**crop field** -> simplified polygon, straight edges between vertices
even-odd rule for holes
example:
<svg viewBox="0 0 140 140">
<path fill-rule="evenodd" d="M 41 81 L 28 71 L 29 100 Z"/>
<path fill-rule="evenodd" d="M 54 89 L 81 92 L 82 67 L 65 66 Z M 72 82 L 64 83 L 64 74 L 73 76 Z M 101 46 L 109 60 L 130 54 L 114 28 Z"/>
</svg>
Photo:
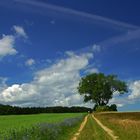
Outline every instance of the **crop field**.
<svg viewBox="0 0 140 140">
<path fill-rule="evenodd" d="M 140 140 L 140 112 L 126 112 L 122 113 L 114 112 L 104 112 L 102 113 L 97 113 L 89 114 L 87 118 L 87 122 L 86 122 L 84 127 L 80 133 L 77 137 L 77 140 Z"/>
<path fill-rule="evenodd" d="M 126 112 L 122 113 L 107 112 L 103 113 L 98 113 L 88 114 L 85 120 L 84 117 L 87 114 L 81 113 L 68 113 L 49 114 L 27 115 L 18 115 L 0 116 L 0 140 L 140 140 L 140 112 Z M 79 131 L 81 127 L 83 122 L 85 122 L 83 128 Z M 100 123 L 107 128 L 109 129 L 107 130 L 100 125 Z M 114 136 L 112 137 L 108 131 L 111 131 L 109 130 L 113 131 L 111 132 Z"/>
<path fill-rule="evenodd" d="M 97 118 L 106 126 L 112 130 L 117 137 L 118 135 L 118 139 L 123 140 L 140 140 L 140 112 L 126 112 L 122 113 L 96 113 L 95 116 Z"/>
<path fill-rule="evenodd" d="M 62 113 L 60 114 L 47 114 L 29 115 L 14 115 L 4 116 L 0 116 L 0 140 L 2 139 L 7 140 L 11 139 L 15 140 L 22 139 L 45 139 L 45 137 L 49 137 L 53 140 L 54 137 L 57 136 L 57 129 L 61 135 L 61 130 L 63 134 L 63 135 L 67 135 L 67 133 L 73 132 L 72 129 L 77 128 L 81 122 L 84 114 L 80 113 Z M 64 128 L 69 131 L 65 131 L 65 133 L 63 133 L 63 130 Z M 48 135 L 50 136 L 45 136 L 47 131 L 47 135 L 50 134 Z M 63 127 L 63 129 L 61 128 Z M 54 131 L 55 129 L 55 133 Z"/>
</svg>

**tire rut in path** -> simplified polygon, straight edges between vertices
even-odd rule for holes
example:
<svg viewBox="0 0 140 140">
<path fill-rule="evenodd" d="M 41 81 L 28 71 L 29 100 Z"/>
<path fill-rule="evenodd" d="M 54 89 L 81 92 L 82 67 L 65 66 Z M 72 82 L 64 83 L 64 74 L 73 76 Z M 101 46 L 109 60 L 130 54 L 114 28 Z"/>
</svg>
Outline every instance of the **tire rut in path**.
<svg viewBox="0 0 140 140">
<path fill-rule="evenodd" d="M 104 125 L 93 115 L 92 116 L 93 118 L 104 131 L 114 140 L 118 140 L 120 138 L 117 136 L 115 136 L 113 131 Z"/>
<path fill-rule="evenodd" d="M 78 131 L 71 140 L 77 140 L 77 136 L 78 137 L 85 126 L 87 122 L 88 116 L 90 115 L 87 115 L 84 119 L 84 121 L 82 122 Z"/>
</svg>

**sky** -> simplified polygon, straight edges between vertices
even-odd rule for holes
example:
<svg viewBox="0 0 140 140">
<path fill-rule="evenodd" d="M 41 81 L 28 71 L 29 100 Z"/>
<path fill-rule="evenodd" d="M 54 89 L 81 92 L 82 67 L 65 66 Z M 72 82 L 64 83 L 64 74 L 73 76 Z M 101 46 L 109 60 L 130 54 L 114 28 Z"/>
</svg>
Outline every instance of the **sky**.
<svg viewBox="0 0 140 140">
<path fill-rule="evenodd" d="M 79 95 L 77 89 L 80 79 L 88 74 L 101 72 L 107 74 L 114 74 L 119 76 L 117 77 L 127 83 L 129 92 L 120 96 L 115 92 L 110 102 L 110 104 L 117 104 L 119 111 L 135 111 L 140 110 L 140 67 L 139 63 L 140 57 L 140 22 L 139 18 L 140 8 L 139 10 L 140 1 L 124 0 L 110 0 L 106 1 L 102 0 L 73 0 L 69 1 L 65 0 L 0 0 L 0 103 L 18 106 L 82 106 L 93 107 L 93 103 L 83 103 L 83 97 Z"/>
</svg>

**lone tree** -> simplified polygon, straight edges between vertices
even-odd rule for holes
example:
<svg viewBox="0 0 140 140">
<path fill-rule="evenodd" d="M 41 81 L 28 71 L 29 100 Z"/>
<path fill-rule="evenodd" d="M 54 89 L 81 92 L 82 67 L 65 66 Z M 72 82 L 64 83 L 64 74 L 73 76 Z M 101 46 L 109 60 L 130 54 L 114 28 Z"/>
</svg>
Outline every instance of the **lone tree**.
<svg viewBox="0 0 140 140">
<path fill-rule="evenodd" d="M 107 105 L 109 101 L 112 97 L 114 92 L 119 92 L 117 93 L 124 94 L 126 91 L 127 93 L 127 87 L 126 83 L 118 79 L 116 75 L 107 75 L 107 76 L 102 73 L 92 73 L 94 74 L 90 74 L 82 78 L 79 84 L 78 90 L 81 95 L 84 95 L 84 100 L 85 102 L 92 101 L 97 106 L 102 106 Z"/>
</svg>

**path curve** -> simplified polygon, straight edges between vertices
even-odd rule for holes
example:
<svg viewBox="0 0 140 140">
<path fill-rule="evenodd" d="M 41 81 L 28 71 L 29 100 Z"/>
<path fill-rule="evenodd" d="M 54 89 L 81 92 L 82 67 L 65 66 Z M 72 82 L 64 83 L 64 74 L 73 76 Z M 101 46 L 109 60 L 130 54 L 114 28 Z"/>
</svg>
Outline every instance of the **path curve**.
<svg viewBox="0 0 140 140">
<path fill-rule="evenodd" d="M 77 140 L 77 138 L 80 134 L 80 133 L 83 129 L 85 126 L 87 122 L 88 116 L 90 115 L 87 115 L 84 119 L 84 121 L 82 122 L 78 131 L 71 140 Z"/>
<path fill-rule="evenodd" d="M 114 132 L 110 129 L 101 123 L 100 120 L 98 120 L 93 114 L 92 116 L 93 118 L 98 124 L 102 129 L 104 129 L 105 132 L 114 140 L 118 140 L 119 137 L 114 135 Z"/>
</svg>

